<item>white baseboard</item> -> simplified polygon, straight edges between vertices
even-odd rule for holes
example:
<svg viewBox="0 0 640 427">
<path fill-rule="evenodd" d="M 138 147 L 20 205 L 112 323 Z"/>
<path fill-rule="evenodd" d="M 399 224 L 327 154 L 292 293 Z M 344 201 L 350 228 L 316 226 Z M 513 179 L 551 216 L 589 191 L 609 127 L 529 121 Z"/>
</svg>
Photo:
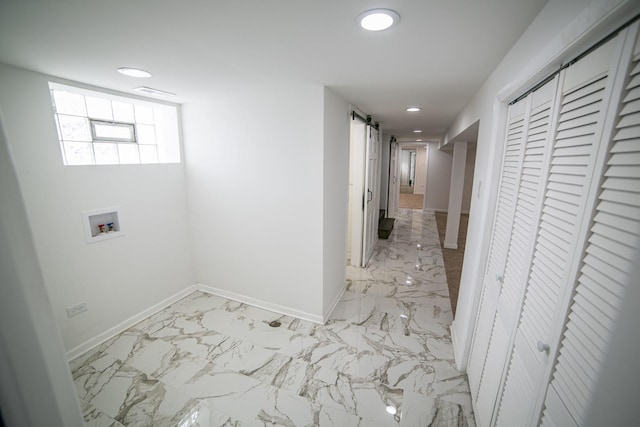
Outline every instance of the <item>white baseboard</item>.
<svg viewBox="0 0 640 427">
<path fill-rule="evenodd" d="M 438 209 L 430 208 L 429 208 L 422 209 L 426 212 L 443 213 L 448 213 L 448 209 Z M 461 214 L 463 214 L 467 215 L 471 212 L 467 211 L 461 211 Z"/>
<path fill-rule="evenodd" d="M 463 373 L 466 372 L 466 367 L 461 364 L 460 356 L 458 353 L 457 337 L 456 334 L 455 322 L 454 320 L 450 326 L 450 331 L 452 343 L 454 354 L 454 359 L 456 364 L 456 368 L 458 371 Z"/>
<path fill-rule="evenodd" d="M 70 361 L 105 342 L 115 336 L 128 329 L 143 320 L 185 297 L 197 290 L 196 285 L 192 285 L 184 289 L 139 313 L 125 320 L 117 325 L 73 348 L 66 352 L 67 361 Z"/>
<path fill-rule="evenodd" d="M 458 248 L 458 247 L 457 243 L 453 243 L 445 241 L 444 244 L 444 248 L 457 250 Z"/>
<path fill-rule="evenodd" d="M 281 314 L 313 322 L 319 324 L 324 324 L 324 319 L 320 316 L 272 303 L 255 298 L 240 294 L 231 291 L 218 288 L 208 285 L 197 283 L 196 288 L 201 291 L 233 300 L 251 305 L 260 308 Z"/>
<path fill-rule="evenodd" d="M 329 319 L 332 313 L 344 294 L 346 290 L 346 286 L 343 286 L 341 290 L 336 297 L 329 307 L 324 313 L 323 318 L 323 324 L 327 322 Z"/>
</svg>

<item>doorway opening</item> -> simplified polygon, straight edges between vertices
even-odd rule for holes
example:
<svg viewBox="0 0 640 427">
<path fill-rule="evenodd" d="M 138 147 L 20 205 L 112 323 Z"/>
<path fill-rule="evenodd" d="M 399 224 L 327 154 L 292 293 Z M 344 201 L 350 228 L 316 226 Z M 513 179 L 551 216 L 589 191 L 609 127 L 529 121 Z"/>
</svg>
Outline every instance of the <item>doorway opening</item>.
<svg viewBox="0 0 640 427">
<path fill-rule="evenodd" d="M 412 209 L 424 209 L 427 172 L 427 148 L 425 144 L 417 145 L 410 145 L 402 144 L 400 151 L 400 174 L 399 197 L 398 204 L 399 208 Z"/>
</svg>

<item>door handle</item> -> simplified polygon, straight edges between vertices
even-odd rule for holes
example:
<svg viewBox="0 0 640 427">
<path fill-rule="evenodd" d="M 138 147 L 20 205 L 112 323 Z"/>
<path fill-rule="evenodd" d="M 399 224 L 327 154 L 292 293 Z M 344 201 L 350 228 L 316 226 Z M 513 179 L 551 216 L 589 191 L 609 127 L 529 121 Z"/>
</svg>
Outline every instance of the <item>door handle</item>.
<svg viewBox="0 0 640 427">
<path fill-rule="evenodd" d="M 371 202 L 373 199 L 373 192 L 371 190 L 367 189 L 368 193 L 368 197 L 367 202 Z"/>
<path fill-rule="evenodd" d="M 537 348 L 539 352 L 543 352 L 548 353 L 550 349 L 549 345 L 540 341 L 538 341 L 537 344 Z"/>
</svg>

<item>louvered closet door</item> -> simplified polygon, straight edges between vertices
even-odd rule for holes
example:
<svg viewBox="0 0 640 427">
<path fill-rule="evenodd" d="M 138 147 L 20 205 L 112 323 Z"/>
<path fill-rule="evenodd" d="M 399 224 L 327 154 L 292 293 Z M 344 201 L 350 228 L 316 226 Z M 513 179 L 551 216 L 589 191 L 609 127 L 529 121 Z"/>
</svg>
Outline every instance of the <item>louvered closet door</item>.
<svg viewBox="0 0 640 427">
<path fill-rule="evenodd" d="M 608 75 L 614 54 L 616 42 L 611 41 L 563 72 L 560 77 L 559 109 L 545 192 L 542 204 L 540 221 L 535 241 L 533 257 L 526 283 L 526 291 L 500 404 L 496 424 L 501 426 L 530 425 L 538 418 L 539 410 L 538 396 L 544 388 L 545 368 L 550 360 L 547 347 L 553 342 L 554 326 L 561 321 L 562 300 L 566 290 L 571 287 L 575 277 L 576 249 L 583 246 L 584 234 L 581 230 L 585 210 L 588 206 L 587 196 L 598 149 L 606 118 L 608 99 L 611 93 L 613 80 Z"/>
<path fill-rule="evenodd" d="M 514 354 L 510 361 L 508 357 L 513 344 L 513 339 L 529 273 L 547 177 L 549 158 L 553 147 L 552 138 L 554 134 L 558 106 L 557 91 L 559 78 L 557 77 L 531 94 L 532 106 L 529 129 L 526 139 L 525 154 L 513 228 L 509 247 L 504 284 L 498 306 L 498 316 L 502 319 L 509 336 L 509 347 L 503 348 L 503 354 L 496 354 L 508 367 L 506 384 L 503 388 L 502 401 L 498 400 L 499 389 L 495 390 L 496 399 L 500 405 L 496 423 L 507 426 L 527 425 L 533 409 L 530 400 L 531 396 L 535 397 L 534 382 L 527 374 L 527 361 Z"/>
<path fill-rule="evenodd" d="M 622 88 L 613 90 L 610 113 L 614 117 L 615 129 L 604 134 L 598 161 L 593 171 L 594 185 L 591 192 L 592 206 L 589 210 L 586 249 L 580 252 L 579 270 L 574 281 L 575 290 L 570 301 L 569 311 L 551 381 L 547 391 L 542 422 L 546 426 L 561 426 L 582 425 L 600 370 L 618 315 L 620 305 L 627 287 L 638 284 L 638 279 L 629 276 L 631 260 L 640 243 L 640 53 L 637 40 L 634 53 L 633 43 L 636 39 L 637 23 L 629 31 L 619 37 L 626 37 L 626 44 L 622 50 L 619 73 L 615 83 Z M 633 63 L 628 59 L 633 54 Z"/>
<path fill-rule="evenodd" d="M 528 100 L 524 100 L 509 107 L 505 144 L 505 150 L 494 223 L 490 254 L 483 282 L 483 289 L 468 368 L 467 370 L 476 410 L 476 416 L 481 426 L 488 425 L 494 404 L 487 402 L 480 390 L 484 383 L 493 381 L 501 375 L 502 367 L 493 359 L 487 357 L 488 348 L 504 341 L 506 335 L 500 327 L 496 328 L 493 326 L 500 323 L 495 321 L 497 302 L 499 297 L 513 219 L 523 157 L 523 143 L 527 125 Z"/>
</svg>

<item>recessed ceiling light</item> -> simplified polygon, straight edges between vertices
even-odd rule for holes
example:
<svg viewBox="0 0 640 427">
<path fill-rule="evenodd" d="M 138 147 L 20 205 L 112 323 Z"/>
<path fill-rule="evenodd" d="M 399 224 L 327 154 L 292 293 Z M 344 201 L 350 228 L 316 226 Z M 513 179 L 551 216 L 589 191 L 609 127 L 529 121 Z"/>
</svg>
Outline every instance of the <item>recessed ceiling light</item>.
<svg viewBox="0 0 640 427">
<path fill-rule="evenodd" d="M 177 94 L 169 92 L 144 86 L 143 86 L 132 89 L 136 91 L 154 95 L 164 97 L 174 96 Z"/>
<path fill-rule="evenodd" d="M 406 111 L 409 112 L 414 112 L 421 111 L 422 108 L 418 107 L 410 107 L 406 108 Z"/>
<path fill-rule="evenodd" d="M 422 139 L 416 139 L 417 142 L 422 142 Z"/>
<path fill-rule="evenodd" d="M 397 412 L 397 408 L 396 408 L 393 406 L 390 405 L 386 407 L 386 412 L 387 412 L 392 415 L 395 415 Z"/>
<path fill-rule="evenodd" d="M 143 78 L 148 78 L 152 76 L 153 75 L 149 72 L 141 69 L 126 67 L 122 67 L 116 70 L 122 74 L 132 77 Z"/>
<path fill-rule="evenodd" d="M 372 9 L 358 14 L 357 20 L 358 24 L 364 29 L 370 31 L 380 31 L 385 30 L 398 23 L 400 18 L 397 12 L 389 9 Z"/>
<path fill-rule="evenodd" d="M 422 130 L 417 129 L 412 132 L 416 133 L 422 133 Z"/>
</svg>

